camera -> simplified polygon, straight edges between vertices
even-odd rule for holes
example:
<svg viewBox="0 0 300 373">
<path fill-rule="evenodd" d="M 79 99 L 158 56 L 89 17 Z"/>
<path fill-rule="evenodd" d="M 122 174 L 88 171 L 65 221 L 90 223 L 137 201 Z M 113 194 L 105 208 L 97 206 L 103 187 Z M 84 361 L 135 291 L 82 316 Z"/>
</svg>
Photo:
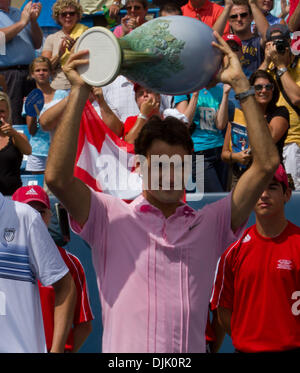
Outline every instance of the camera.
<svg viewBox="0 0 300 373">
<path fill-rule="evenodd" d="M 278 53 L 280 54 L 284 54 L 286 50 L 286 48 L 289 48 L 289 42 L 285 39 L 276 39 L 278 40 L 274 40 L 274 44 Z"/>
</svg>

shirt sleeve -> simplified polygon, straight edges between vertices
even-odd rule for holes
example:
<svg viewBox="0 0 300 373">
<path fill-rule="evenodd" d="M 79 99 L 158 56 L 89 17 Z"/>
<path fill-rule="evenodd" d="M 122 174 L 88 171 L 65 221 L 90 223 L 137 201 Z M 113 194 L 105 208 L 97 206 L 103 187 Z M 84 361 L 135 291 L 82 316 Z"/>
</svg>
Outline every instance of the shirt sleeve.
<svg viewBox="0 0 300 373">
<path fill-rule="evenodd" d="M 72 266 L 69 266 L 70 272 L 74 280 L 77 292 L 77 299 L 74 316 L 73 322 L 76 326 L 81 323 L 90 321 L 94 319 L 89 299 L 87 283 L 85 274 L 84 269 L 81 263 L 77 257 L 69 253 L 66 253 Z"/>
<path fill-rule="evenodd" d="M 45 287 L 53 284 L 58 281 L 68 273 L 68 268 L 65 264 L 58 250 L 56 245 L 50 235 L 45 224 L 38 213 L 34 217 L 29 229 L 28 236 L 29 258 L 32 269 L 36 276 Z"/>
<path fill-rule="evenodd" d="M 208 209 L 211 209 L 210 214 L 217 213 L 217 217 L 218 237 L 218 250 L 217 255 L 219 258 L 230 245 L 241 237 L 247 225 L 248 219 L 234 232 L 231 228 L 231 222 L 232 192 L 225 197 L 219 200 L 218 201 L 208 205 Z"/>
</svg>

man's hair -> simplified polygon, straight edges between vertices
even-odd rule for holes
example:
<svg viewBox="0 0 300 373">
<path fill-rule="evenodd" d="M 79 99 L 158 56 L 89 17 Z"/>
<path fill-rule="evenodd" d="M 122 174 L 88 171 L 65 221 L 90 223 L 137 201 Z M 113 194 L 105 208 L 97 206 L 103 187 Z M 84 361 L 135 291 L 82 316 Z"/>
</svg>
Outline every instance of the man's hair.
<svg viewBox="0 0 300 373">
<path fill-rule="evenodd" d="M 147 9 L 149 4 L 148 5 L 148 1 L 146 0 L 126 0 L 126 3 L 125 8 L 129 3 L 133 2 L 137 2 L 141 4 L 143 4 L 141 5 L 145 8 L 143 9 Z"/>
<path fill-rule="evenodd" d="M 250 16 L 251 15 L 252 15 L 251 7 L 250 6 L 248 2 L 248 0 L 233 0 L 233 5 L 242 6 L 246 6 L 248 8 Z"/>
<path fill-rule="evenodd" d="M 193 142 L 190 136 L 188 129 L 184 123 L 178 119 L 170 116 L 163 119 L 157 116 L 152 116 L 144 126 L 140 132 L 134 143 L 135 151 L 136 155 L 142 155 L 146 157 L 149 149 L 155 140 L 160 140 L 165 142 L 170 145 L 180 145 L 186 150 L 188 154 L 192 154 L 193 150 Z"/>
<path fill-rule="evenodd" d="M 79 21 L 82 18 L 83 10 L 82 6 L 80 4 L 77 0 L 57 0 L 54 4 L 52 8 L 52 17 L 55 21 L 56 23 L 60 24 L 59 21 L 59 16 L 63 9 L 70 7 L 73 7 L 77 13 L 79 17 Z"/>
<path fill-rule="evenodd" d="M 5 92 L 1 91 L 0 92 L 0 102 L 5 102 L 7 106 L 8 112 L 8 123 L 12 124 L 12 112 L 10 99 L 8 95 Z"/>
<path fill-rule="evenodd" d="M 170 2 L 167 3 L 163 4 L 160 7 L 159 14 L 160 16 L 163 11 L 165 12 L 176 15 L 176 14 L 181 15 L 183 14 L 181 8 L 178 4 Z"/>
<path fill-rule="evenodd" d="M 250 76 L 249 81 L 251 86 L 253 86 L 256 80 L 259 78 L 267 79 L 269 82 L 273 84 L 273 93 L 272 98 L 268 105 L 267 106 L 267 113 L 274 110 L 276 108 L 276 104 L 279 98 L 280 93 L 276 82 L 272 76 L 271 74 L 266 71 L 262 70 L 257 70 Z"/>
</svg>

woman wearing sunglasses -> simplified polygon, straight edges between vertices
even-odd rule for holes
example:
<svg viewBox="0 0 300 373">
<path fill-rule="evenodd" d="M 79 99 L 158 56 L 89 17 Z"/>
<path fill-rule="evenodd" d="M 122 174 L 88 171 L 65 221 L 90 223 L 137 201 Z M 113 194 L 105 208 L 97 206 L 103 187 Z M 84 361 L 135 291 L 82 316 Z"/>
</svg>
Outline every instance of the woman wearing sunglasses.
<svg viewBox="0 0 300 373">
<path fill-rule="evenodd" d="M 70 84 L 61 68 L 69 57 L 70 51 L 77 39 L 88 27 L 79 23 L 83 12 L 82 7 L 77 0 L 57 0 L 53 6 L 52 11 L 52 17 L 62 28 L 61 30 L 55 33 L 51 34 L 46 38 L 42 53 L 42 56 L 47 57 L 51 62 L 53 74 L 53 79 L 51 85 L 52 89 L 60 89 L 65 90 L 70 88 Z"/>
<path fill-rule="evenodd" d="M 126 2 L 125 9 L 127 10 L 127 14 L 121 19 L 121 25 L 117 26 L 114 31 L 114 35 L 118 38 L 123 37 L 137 27 L 140 26 L 147 21 L 145 17 L 148 11 L 148 0 L 127 0 Z"/>
<path fill-rule="evenodd" d="M 258 70 L 250 76 L 249 80 L 250 84 L 254 87 L 256 100 L 263 112 L 268 124 L 273 140 L 276 145 L 282 162 L 282 153 L 285 140 L 289 126 L 289 113 L 285 106 L 276 106 L 279 96 L 279 90 L 276 83 L 270 74 L 262 70 Z M 235 109 L 234 120 L 228 123 L 221 156 L 224 161 L 231 164 L 232 178 L 230 189 L 233 187 L 241 175 L 247 168 L 251 162 L 252 158 L 251 154 L 251 150 L 248 139 L 245 119 L 243 113 L 240 109 Z"/>
</svg>

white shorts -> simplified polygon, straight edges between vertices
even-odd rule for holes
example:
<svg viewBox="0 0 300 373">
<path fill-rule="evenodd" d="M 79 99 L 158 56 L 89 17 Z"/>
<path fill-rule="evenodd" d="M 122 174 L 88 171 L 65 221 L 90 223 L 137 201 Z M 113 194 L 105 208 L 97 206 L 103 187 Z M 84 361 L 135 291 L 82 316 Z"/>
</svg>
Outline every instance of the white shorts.
<svg viewBox="0 0 300 373">
<path fill-rule="evenodd" d="M 291 175 L 293 179 L 295 187 L 295 190 L 300 190 L 300 147 L 295 143 L 288 143 L 290 144 L 285 145 L 283 149 L 283 160 L 285 168 L 287 173 Z"/>
</svg>

